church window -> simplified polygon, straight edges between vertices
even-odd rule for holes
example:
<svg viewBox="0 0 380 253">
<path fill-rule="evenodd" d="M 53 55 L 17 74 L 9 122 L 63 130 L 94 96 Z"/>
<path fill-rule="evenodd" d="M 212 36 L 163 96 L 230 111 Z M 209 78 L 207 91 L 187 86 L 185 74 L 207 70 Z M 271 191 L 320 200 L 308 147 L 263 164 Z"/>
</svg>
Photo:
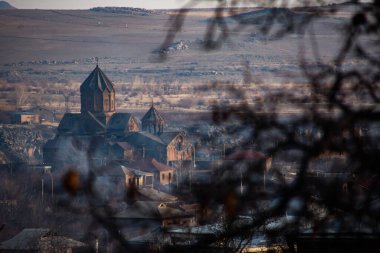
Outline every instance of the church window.
<svg viewBox="0 0 380 253">
<path fill-rule="evenodd" d="M 104 103 L 103 107 L 105 111 L 108 111 L 109 109 L 109 100 L 108 96 L 105 96 L 104 99 Z"/>
</svg>

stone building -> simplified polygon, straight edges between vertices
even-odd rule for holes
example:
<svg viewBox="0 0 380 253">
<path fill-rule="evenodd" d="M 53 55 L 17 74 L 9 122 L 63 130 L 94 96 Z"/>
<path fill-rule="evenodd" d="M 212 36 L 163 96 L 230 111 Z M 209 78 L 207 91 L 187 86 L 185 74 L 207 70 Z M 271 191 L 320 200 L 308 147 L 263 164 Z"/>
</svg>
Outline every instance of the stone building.
<svg viewBox="0 0 380 253">
<path fill-rule="evenodd" d="M 113 84 L 99 67 L 97 64 L 95 68 L 82 84 L 80 87 L 81 101 L 81 113 L 85 113 L 89 112 L 96 116 L 102 124 L 106 125 L 115 111 L 115 92 Z"/>
<path fill-rule="evenodd" d="M 154 106 L 153 103 L 151 107 L 148 111 L 143 117 L 141 121 L 142 123 L 142 130 L 156 135 L 160 135 L 163 133 L 164 127 L 165 122 L 163 118 Z"/>
<path fill-rule="evenodd" d="M 113 84 L 100 68 L 98 64 L 80 86 L 81 102 L 81 111 L 77 113 L 66 113 L 60 122 L 55 139 L 49 141 L 44 148 L 44 162 L 49 163 L 60 163 L 71 155 L 76 156 L 75 152 L 69 154 L 61 150 L 69 145 L 75 147 L 75 142 L 80 144 L 81 150 L 81 154 L 93 154 L 89 151 L 84 149 L 98 150 L 97 157 L 104 157 L 102 161 L 117 160 L 134 160 L 150 158 L 171 166 L 175 166 L 175 161 L 191 161 L 193 152 L 192 145 L 184 132 L 165 132 L 165 120 L 153 104 L 146 114 L 142 117 L 141 121 L 133 115 L 129 113 L 122 113 L 116 112 L 115 90 Z M 96 139 L 103 139 L 110 145 L 104 145 L 104 141 L 90 143 L 90 141 Z M 100 148 L 94 147 L 96 143 L 102 143 Z M 65 162 L 75 161 L 75 159 L 69 159 Z M 65 154 L 65 157 L 61 157 L 61 154 Z M 88 157 L 89 161 L 94 157 Z"/>
</svg>

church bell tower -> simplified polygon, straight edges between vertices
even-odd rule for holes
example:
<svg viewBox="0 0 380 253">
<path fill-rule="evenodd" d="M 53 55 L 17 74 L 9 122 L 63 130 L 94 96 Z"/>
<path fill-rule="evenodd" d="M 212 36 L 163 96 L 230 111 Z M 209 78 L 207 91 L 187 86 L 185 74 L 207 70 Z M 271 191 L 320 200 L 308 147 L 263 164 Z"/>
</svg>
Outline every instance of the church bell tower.
<svg viewBox="0 0 380 253">
<path fill-rule="evenodd" d="M 96 116 L 99 121 L 106 125 L 112 115 L 115 111 L 115 92 L 113 84 L 99 67 L 97 63 L 95 68 L 82 84 L 80 87 L 81 99 L 81 113 L 89 112 Z"/>
</svg>

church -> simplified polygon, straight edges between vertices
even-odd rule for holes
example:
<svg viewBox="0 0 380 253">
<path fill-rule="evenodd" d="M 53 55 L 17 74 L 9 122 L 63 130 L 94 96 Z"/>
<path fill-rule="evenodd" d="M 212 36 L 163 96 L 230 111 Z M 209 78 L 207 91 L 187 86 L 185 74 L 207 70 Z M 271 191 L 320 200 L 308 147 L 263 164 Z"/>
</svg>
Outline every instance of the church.
<svg viewBox="0 0 380 253">
<path fill-rule="evenodd" d="M 81 111 L 77 113 L 66 113 L 60 121 L 55 138 L 47 142 L 43 148 L 44 162 L 60 167 L 74 166 L 103 165 L 113 161 L 134 161 L 144 159 L 154 159 L 161 163 L 171 166 L 190 164 L 193 158 L 193 147 L 185 133 L 181 131 L 173 132 L 165 131 L 166 123 L 163 117 L 153 103 L 141 120 L 130 113 L 117 112 L 114 85 L 97 64 L 95 68 L 80 86 L 81 104 Z"/>
</svg>

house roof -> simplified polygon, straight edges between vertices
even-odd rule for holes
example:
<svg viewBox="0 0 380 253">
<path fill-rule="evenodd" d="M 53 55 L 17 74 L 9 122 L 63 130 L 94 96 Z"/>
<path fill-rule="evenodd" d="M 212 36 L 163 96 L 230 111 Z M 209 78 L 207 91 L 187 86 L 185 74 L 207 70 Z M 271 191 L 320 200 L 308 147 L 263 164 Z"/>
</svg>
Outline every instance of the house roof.
<svg viewBox="0 0 380 253">
<path fill-rule="evenodd" d="M 159 170 L 160 171 L 167 171 L 174 170 L 174 168 L 159 162 L 155 159 L 153 159 L 152 158 L 151 163 L 155 169 Z"/>
<path fill-rule="evenodd" d="M 107 125 L 107 130 L 111 130 L 122 131 L 127 128 L 129 124 L 129 120 L 134 117 L 132 114 L 128 113 L 114 113 L 111 117 Z"/>
<path fill-rule="evenodd" d="M 162 233 L 162 229 L 159 227 L 145 234 L 141 235 L 128 239 L 128 242 L 132 244 L 142 244 L 153 243 L 157 243 L 157 241 L 159 237 L 163 237 L 165 235 Z"/>
<path fill-rule="evenodd" d="M 11 112 L 11 115 L 40 115 L 35 113 L 36 112 L 22 111 L 14 111 L 16 112 Z"/>
<path fill-rule="evenodd" d="M 125 141 L 127 142 L 133 146 L 138 147 L 146 146 L 150 144 L 159 143 L 157 144 L 165 145 L 163 141 L 157 136 L 149 133 L 147 132 L 133 132 L 121 140 L 121 141 Z"/>
<path fill-rule="evenodd" d="M 124 177 L 125 174 L 121 165 L 114 164 L 110 164 L 97 168 L 98 169 L 93 169 L 99 177 L 100 176 L 115 176 Z"/>
<path fill-rule="evenodd" d="M 81 113 L 66 113 L 60 122 L 58 129 L 59 133 L 63 134 L 78 135 L 84 135 L 101 133 L 105 133 L 105 126 L 90 112 L 85 112 Z"/>
<path fill-rule="evenodd" d="M 0 249 L 5 250 L 13 250 L 32 251 L 52 249 L 53 247 L 57 249 L 72 248 L 83 247 L 88 246 L 81 242 L 66 237 L 60 236 L 51 235 L 50 229 L 38 228 L 28 228 L 22 230 L 19 234 L 8 240 L 1 243 L 0 245 Z"/>
<path fill-rule="evenodd" d="M 225 157 L 224 160 L 234 160 L 234 161 L 238 160 L 242 160 L 251 161 L 265 159 L 266 157 L 263 153 L 253 150 L 249 149 L 251 150 L 239 150 Z"/>
<path fill-rule="evenodd" d="M 117 142 L 113 144 L 113 146 L 117 145 L 118 146 L 125 150 L 127 150 L 132 148 L 134 147 L 127 142 Z"/>
<path fill-rule="evenodd" d="M 55 112 L 51 110 L 41 106 L 37 105 L 37 106 L 32 107 L 24 111 L 29 112 L 40 112 L 38 113 L 42 112 L 55 114 L 53 113 Z"/>
<path fill-rule="evenodd" d="M 178 200 L 178 198 L 177 197 L 166 193 L 155 189 L 151 187 L 144 187 L 142 188 L 138 188 L 137 191 L 143 196 L 153 201 L 172 202 L 174 202 Z"/>
<path fill-rule="evenodd" d="M 183 133 L 179 131 L 175 132 L 165 132 L 161 133 L 159 137 L 160 137 L 160 138 L 163 142 L 164 143 L 167 145 L 168 144 L 179 135 Z"/>
<path fill-rule="evenodd" d="M 124 174 L 130 174 L 128 173 L 138 176 L 153 176 L 153 174 L 151 173 L 139 170 L 124 166 L 121 166 L 122 170 L 123 170 Z"/>
<path fill-rule="evenodd" d="M 115 215 L 114 218 L 121 219 L 148 219 L 159 220 L 171 218 L 184 217 L 188 217 L 193 216 L 179 209 L 170 207 L 165 204 L 161 202 L 151 201 L 137 201 L 123 211 L 120 212 Z"/>
<path fill-rule="evenodd" d="M 142 170 L 148 172 L 155 172 L 170 171 L 174 170 L 174 168 L 162 163 L 161 163 L 154 159 L 141 159 L 129 163 L 129 166 L 134 168 Z"/>
<path fill-rule="evenodd" d="M 164 124 L 165 120 L 163 118 L 154 106 L 153 104 L 151 107 L 143 117 L 141 120 L 142 124 L 151 123 L 157 124 L 156 123 Z"/>
<path fill-rule="evenodd" d="M 46 237 L 42 237 L 39 242 L 39 244 L 41 251 L 52 251 L 52 249 L 59 249 L 76 248 L 87 247 L 87 245 L 86 244 L 67 237 L 61 236 L 50 236 Z"/>
<path fill-rule="evenodd" d="M 85 90 L 97 91 L 101 91 L 102 92 L 107 89 L 109 92 L 113 91 L 114 93 L 114 88 L 112 83 L 104 73 L 99 67 L 98 64 L 95 68 L 85 80 L 80 87 L 80 91 L 81 93 Z"/>
<path fill-rule="evenodd" d="M 38 243 L 40 238 L 47 235 L 50 231 L 49 229 L 37 228 L 29 228 L 27 229 L 23 229 L 20 233 L 16 235 L 12 238 L 8 240 L 1 243 L 0 245 L 0 249 L 17 250 L 38 250 Z"/>
</svg>

